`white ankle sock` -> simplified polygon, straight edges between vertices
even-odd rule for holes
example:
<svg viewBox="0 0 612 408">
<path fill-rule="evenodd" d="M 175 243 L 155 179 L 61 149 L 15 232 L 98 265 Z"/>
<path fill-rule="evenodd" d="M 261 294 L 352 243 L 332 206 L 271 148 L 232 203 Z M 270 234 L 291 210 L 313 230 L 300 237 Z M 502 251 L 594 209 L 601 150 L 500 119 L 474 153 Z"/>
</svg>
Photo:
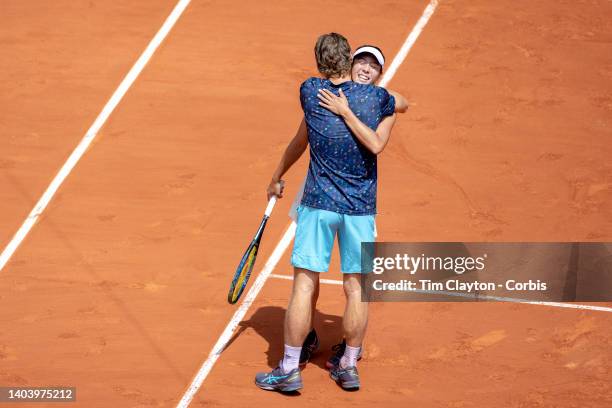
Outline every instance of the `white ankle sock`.
<svg viewBox="0 0 612 408">
<path fill-rule="evenodd" d="M 281 367 L 284 373 L 286 374 L 299 366 L 299 361 L 301 353 L 302 347 L 293 347 L 286 344 L 284 346 L 284 355 L 283 359 L 281 363 Z"/>
<path fill-rule="evenodd" d="M 340 366 L 343 368 L 352 367 L 356 366 L 357 362 L 357 358 L 361 347 L 353 347 L 346 345 L 344 353 L 340 361 Z"/>
</svg>

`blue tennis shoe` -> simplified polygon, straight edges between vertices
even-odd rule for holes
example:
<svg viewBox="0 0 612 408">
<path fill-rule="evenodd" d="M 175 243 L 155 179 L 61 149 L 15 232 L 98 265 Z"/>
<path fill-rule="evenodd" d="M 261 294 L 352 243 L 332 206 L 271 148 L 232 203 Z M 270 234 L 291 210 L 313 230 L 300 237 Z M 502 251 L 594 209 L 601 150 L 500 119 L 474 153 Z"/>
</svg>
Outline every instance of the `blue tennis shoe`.
<svg viewBox="0 0 612 408">
<path fill-rule="evenodd" d="M 339 364 L 330 370 L 330 377 L 340 385 L 343 389 L 348 390 L 358 390 L 360 387 L 360 381 L 358 372 L 356 367 L 341 368 Z"/>
<path fill-rule="evenodd" d="M 285 374 L 280 366 L 268 373 L 257 373 L 255 380 L 255 384 L 260 388 L 266 390 L 271 390 L 283 392 L 292 392 L 303 388 L 303 386 L 300 369 L 296 368 Z"/>
</svg>

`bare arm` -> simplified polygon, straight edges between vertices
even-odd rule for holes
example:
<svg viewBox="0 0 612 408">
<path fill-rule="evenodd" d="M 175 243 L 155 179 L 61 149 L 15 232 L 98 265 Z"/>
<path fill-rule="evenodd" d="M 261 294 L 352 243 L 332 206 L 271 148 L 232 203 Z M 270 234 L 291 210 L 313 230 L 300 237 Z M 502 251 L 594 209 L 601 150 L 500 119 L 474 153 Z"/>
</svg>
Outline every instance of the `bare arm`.
<svg viewBox="0 0 612 408">
<path fill-rule="evenodd" d="M 388 89 L 388 93 L 392 95 L 395 99 L 395 112 L 398 113 L 405 113 L 407 110 L 409 106 L 407 101 L 405 97 L 398 93 L 394 91 Z"/>
<path fill-rule="evenodd" d="M 306 123 L 303 117 L 300 125 L 295 135 L 287 147 L 273 175 L 267 190 L 267 198 L 269 199 L 274 195 L 280 198 L 282 198 L 283 187 L 281 181 L 282 177 L 290 168 L 302 155 L 308 145 L 308 141 Z"/>
<path fill-rule="evenodd" d="M 389 140 L 390 134 L 396 119 L 396 114 L 385 117 L 379 124 L 376 131 L 373 130 L 359 120 L 359 119 L 349 108 L 348 113 L 342 116 L 348 126 L 364 146 L 373 153 L 377 155 L 383 151 Z"/>
<path fill-rule="evenodd" d="M 320 105 L 342 117 L 349 128 L 357 138 L 368 150 L 377 155 L 383 150 L 388 142 L 392 129 L 396 119 L 396 114 L 386 117 L 379 123 L 376 132 L 363 123 L 352 111 L 349 106 L 348 101 L 341 89 L 339 97 L 324 89 L 319 92 Z"/>
</svg>

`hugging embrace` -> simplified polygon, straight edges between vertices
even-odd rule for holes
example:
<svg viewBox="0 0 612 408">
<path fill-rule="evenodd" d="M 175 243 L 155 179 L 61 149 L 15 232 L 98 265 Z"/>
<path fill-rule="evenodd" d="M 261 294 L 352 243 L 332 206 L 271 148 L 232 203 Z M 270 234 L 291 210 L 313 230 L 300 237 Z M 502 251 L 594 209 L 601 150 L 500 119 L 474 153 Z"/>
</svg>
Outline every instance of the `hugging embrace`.
<svg viewBox="0 0 612 408">
<path fill-rule="evenodd" d="M 359 47 L 352 55 L 348 41 L 341 34 L 332 33 L 319 36 L 314 49 L 318 69 L 322 77 L 312 77 L 301 83 L 300 98 L 304 116 L 296 134 L 286 149 L 267 189 L 267 196 L 282 197 L 283 189 L 282 177 L 310 146 L 310 161 L 302 198 L 297 211 L 297 227 L 291 261 L 294 268 L 293 288 L 284 321 L 284 354 L 279 366 L 270 372 L 258 373 L 254 382 L 262 389 L 285 392 L 296 391 L 303 387 L 300 366 L 304 366 L 319 348 L 319 337 L 313 325 L 313 317 L 319 292 L 319 276 L 328 270 L 334 239 L 338 236 L 346 304 L 342 324 L 344 338 L 333 348 L 333 352 L 326 364 L 330 371 L 330 377 L 344 389 L 353 390 L 361 387 L 357 366 L 367 325 L 368 303 L 361 300 L 361 243 L 375 241 L 375 225 L 377 182 L 377 156 L 386 146 L 396 119 L 396 112 L 404 112 L 408 105 L 401 95 L 374 85 L 381 76 L 385 61 L 381 49 L 368 45 Z"/>
</svg>

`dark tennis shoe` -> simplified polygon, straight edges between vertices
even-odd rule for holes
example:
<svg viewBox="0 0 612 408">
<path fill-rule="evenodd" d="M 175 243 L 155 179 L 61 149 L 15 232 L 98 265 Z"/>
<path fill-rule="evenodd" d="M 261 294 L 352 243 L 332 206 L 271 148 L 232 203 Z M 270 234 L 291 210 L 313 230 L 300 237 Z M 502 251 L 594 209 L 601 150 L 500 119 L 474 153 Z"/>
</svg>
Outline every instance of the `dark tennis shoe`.
<svg viewBox="0 0 612 408">
<path fill-rule="evenodd" d="M 318 351 L 320 344 L 318 336 L 314 328 L 309 333 L 304 341 L 302 348 L 300 357 L 299 364 L 302 367 L 308 363 L 314 354 Z"/>
<path fill-rule="evenodd" d="M 360 388 L 360 381 L 358 373 L 357 368 L 353 366 L 353 367 L 342 368 L 338 365 L 330 369 L 330 377 L 340 385 L 343 389 L 348 390 L 356 390 Z"/>
<path fill-rule="evenodd" d="M 340 364 L 340 360 L 344 354 L 346 346 L 346 341 L 347 340 L 343 339 L 342 343 L 332 346 L 332 352 L 334 352 L 330 358 L 326 361 L 326 366 L 329 370 Z M 362 357 L 363 347 L 361 347 L 357 359 L 358 362 Z"/>
<path fill-rule="evenodd" d="M 255 384 L 260 388 L 266 390 L 271 390 L 283 392 L 292 392 L 303 388 L 303 385 L 300 370 L 301 369 L 295 368 L 285 375 L 280 366 L 268 373 L 257 373 L 255 380 Z"/>
</svg>

